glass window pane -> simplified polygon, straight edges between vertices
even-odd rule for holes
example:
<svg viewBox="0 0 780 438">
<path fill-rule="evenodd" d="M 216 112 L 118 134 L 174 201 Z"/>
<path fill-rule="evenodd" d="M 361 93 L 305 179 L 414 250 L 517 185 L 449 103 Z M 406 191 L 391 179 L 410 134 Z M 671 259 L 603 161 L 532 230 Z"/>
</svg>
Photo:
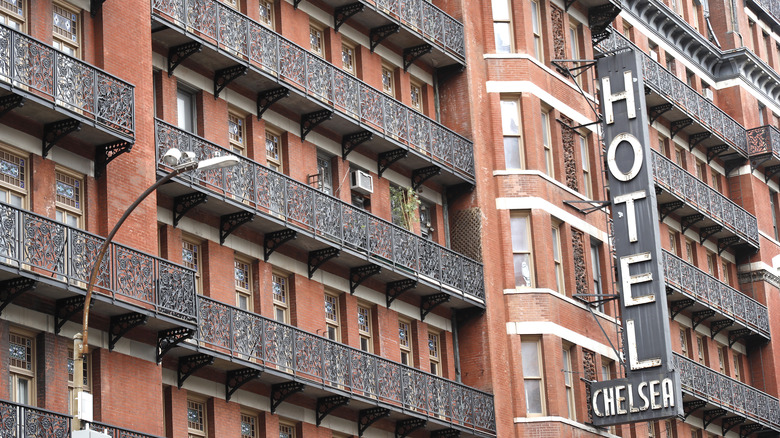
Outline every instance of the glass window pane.
<svg viewBox="0 0 780 438">
<path fill-rule="evenodd" d="M 524 382 L 525 386 L 527 413 L 532 414 L 542 414 L 541 385 L 541 380 L 525 380 Z"/>
<path fill-rule="evenodd" d="M 522 169 L 522 164 L 519 145 L 519 137 L 504 137 L 504 144 L 505 164 L 507 169 Z"/>
<path fill-rule="evenodd" d="M 507 0 L 492 0 L 492 12 L 494 20 L 507 20 L 510 18 L 509 13 L 509 5 Z"/>
<path fill-rule="evenodd" d="M 519 118 L 517 105 L 517 101 L 501 101 L 502 126 L 504 134 L 515 135 L 519 135 Z"/>
<path fill-rule="evenodd" d="M 541 376 L 539 364 L 539 359 L 538 342 L 534 341 L 523 341 L 521 344 L 521 351 L 523 366 L 523 375 L 526 377 L 539 377 Z"/>
<path fill-rule="evenodd" d="M 495 45 L 496 49 L 496 53 L 511 53 L 511 34 L 510 23 L 504 22 L 495 22 L 494 25 Z"/>
<path fill-rule="evenodd" d="M 560 249 L 559 230 L 556 228 L 552 228 L 553 251 L 554 260 L 556 261 L 560 260 Z"/>
<path fill-rule="evenodd" d="M 521 216 L 519 217 L 512 217 L 510 221 L 511 226 L 512 246 L 513 251 L 529 251 L 529 245 L 527 231 L 527 217 Z"/>
<path fill-rule="evenodd" d="M 539 30 L 539 9 L 538 11 L 539 6 L 537 2 L 533 1 L 531 2 L 532 16 L 532 27 L 533 33 L 537 35 L 540 33 Z"/>
<path fill-rule="evenodd" d="M 515 282 L 516 286 L 525 287 L 532 287 L 531 278 L 531 273 L 530 258 L 528 254 L 514 254 L 514 260 Z"/>
</svg>

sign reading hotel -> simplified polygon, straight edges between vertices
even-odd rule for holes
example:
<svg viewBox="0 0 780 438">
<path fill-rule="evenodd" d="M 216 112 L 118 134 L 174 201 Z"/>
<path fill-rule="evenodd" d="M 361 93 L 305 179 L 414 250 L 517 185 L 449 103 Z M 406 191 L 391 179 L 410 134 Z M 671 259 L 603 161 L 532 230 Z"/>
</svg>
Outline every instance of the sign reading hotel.
<svg viewBox="0 0 780 438">
<path fill-rule="evenodd" d="M 673 367 L 669 326 L 658 226 L 659 220 L 653 181 L 651 156 L 643 80 L 639 55 L 633 49 L 602 58 L 597 62 L 601 89 L 602 108 L 613 221 L 613 243 L 616 255 L 623 338 L 623 356 L 626 374 L 625 378 L 593 383 L 591 387 L 591 402 L 594 426 L 603 426 L 661 419 L 682 415 L 682 400 L 679 378 Z"/>
</svg>

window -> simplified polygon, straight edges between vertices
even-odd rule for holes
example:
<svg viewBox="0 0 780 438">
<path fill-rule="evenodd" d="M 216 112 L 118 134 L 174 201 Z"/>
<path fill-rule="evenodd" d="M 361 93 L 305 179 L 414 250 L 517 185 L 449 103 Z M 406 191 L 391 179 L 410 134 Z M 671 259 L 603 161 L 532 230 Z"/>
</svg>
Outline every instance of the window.
<svg viewBox="0 0 780 438">
<path fill-rule="evenodd" d="M 706 345 L 704 339 L 698 334 L 695 336 L 696 340 L 696 361 L 702 365 L 706 365 L 707 360 L 706 359 Z"/>
<path fill-rule="evenodd" d="M 206 437 L 206 407 L 204 402 L 198 400 L 188 399 L 187 402 L 187 425 L 189 438 Z"/>
<path fill-rule="evenodd" d="M 717 347 L 719 367 L 719 372 L 724 375 L 727 374 L 726 367 L 726 357 L 725 347 L 720 345 L 717 346 Z"/>
<path fill-rule="evenodd" d="M 24 32 L 25 22 L 25 14 L 26 0 L 0 0 L 0 23 L 20 32 Z"/>
<path fill-rule="evenodd" d="M 695 264 L 694 259 L 694 255 L 693 242 L 690 240 L 686 238 L 685 240 L 686 260 L 687 262 L 691 264 Z"/>
<path fill-rule="evenodd" d="M 241 413 L 241 438 L 257 438 L 258 421 L 258 417 L 255 415 L 245 413 Z"/>
<path fill-rule="evenodd" d="M 581 156 L 581 164 L 583 175 L 583 193 L 586 197 L 591 198 L 593 197 L 592 189 L 592 185 L 590 171 L 589 154 L 586 136 L 578 135 L 579 140 Z"/>
<path fill-rule="evenodd" d="M 664 421 L 665 425 L 665 438 L 673 438 L 673 420 L 669 419 L 668 419 Z"/>
<path fill-rule="evenodd" d="M 370 309 L 364 306 L 360 305 L 358 307 L 357 321 L 358 325 L 358 330 L 360 337 L 360 350 L 367 352 L 372 352 L 372 334 Z"/>
<path fill-rule="evenodd" d="M 573 375 L 571 355 L 571 348 L 563 348 L 563 367 L 564 381 L 569 419 L 576 420 L 575 402 L 573 383 Z"/>
<path fill-rule="evenodd" d="M 689 87 L 694 88 L 695 75 L 692 71 L 686 68 L 685 70 L 686 78 L 686 82 Z"/>
<path fill-rule="evenodd" d="M 342 43 L 342 69 L 350 74 L 355 75 L 355 50 L 353 46 Z"/>
<path fill-rule="evenodd" d="M 602 361 L 601 368 L 601 381 L 607 381 L 611 379 L 611 376 L 610 363 L 606 361 Z"/>
<path fill-rule="evenodd" d="M 539 61 L 544 62 L 543 53 L 543 45 L 541 31 L 541 14 L 539 2 L 535 0 L 531 0 L 531 12 L 532 28 L 534 43 L 534 55 Z"/>
<path fill-rule="evenodd" d="M 196 110 L 195 105 L 195 99 L 194 94 L 178 86 L 177 91 L 177 126 L 181 129 L 191 133 L 195 133 L 196 126 L 195 119 Z"/>
<path fill-rule="evenodd" d="M 702 95 L 708 100 L 712 102 L 714 99 L 714 94 L 712 89 L 710 85 L 702 81 Z"/>
<path fill-rule="evenodd" d="M 733 361 L 734 367 L 733 365 L 734 378 L 739 381 L 742 381 L 741 372 L 741 356 L 739 353 L 735 352 L 733 354 Z"/>
<path fill-rule="evenodd" d="M 273 2 L 264 0 L 259 0 L 259 22 L 264 25 L 274 30 L 273 7 Z"/>
<path fill-rule="evenodd" d="M 707 266 L 708 274 L 712 276 L 716 276 L 715 269 L 715 255 L 709 251 L 707 251 Z"/>
<path fill-rule="evenodd" d="M 730 284 L 729 275 L 729 263 L 726 261 L 722 261 L 721 265 L 722 273 L 722 281 L 727 284 Z"/>
<path fill-rule="evenodd" d="M 672 74 L 676 76 L 676 64 L 675 60 L 671 55 L 667 54 L 665 59 L 666 67 Z"/>
<path fill-rule="evenodd" d="M 679 257 L 679 253 L 678 251 L 676 241 L 677 243 L 677 233 L 674 231 L 670 230 L 669 233 L 669 251 Z"/>
<path fill-rule="evenodd" d="M 324 54 L 323 33 L 322 29 L 314 25 L 310 25 L 310 48 L 311 52 L 323 58 Z"/>
<path fill-rule="evenodd" d="M 430 372 L 435 375 L 441 375 L 440 352 L 440 338 L 439 334 L 428 332 L 428 345 L 430 368 Z"/>
<path fill-rule="evenodd" d="M 52 6 L 53 16 L 53 47 L 71 56 L 75 57 L 79 57 L 80 41 L 80 31 L 79 12 L 54 3 Z"/>
<path fill-rule="evenodd" d="M 722 188 L 721 187 L 719 175 L 713 168 L 710 168 L 710 179 L 712 186 L 717 192 L 721 192 Z"/>
<path fill-rule="evenodd" d="M 229 6 L 234 9 L 238 9 L 239 6 L 238 1 L 239 0 L 221 0 L 222 2 L 223 3 Z"/>
<path fill-rule="evenodd" d="M 695 160 L 696 171 L 696 175 L 699 180 L 706 183 L 706 178 L 707 174 L 705 170 L 705 164 L 699 160 Z"/>
<path fill-rule="evenodd" d="M 383 65 L 381 74 L 382 84 L 382 91 L 387 94 L 391 96 L 395 96 L 394 89 L 394 77 L 393 68 Z"/>
<path fill-rule="evenodd" d="M 411 106 L 418 111 L 422 112 L 422 87 L 418 82 L 411 82 L 410 92 Z"/>
<path fill-rule="evenodd" d="M 291 424 L 279 422 L 279 438 L 295 438 L 295 427 Z"/>
<path fill-rule="evenodd" d="M 502 128 L 504 145 L 505 165 L 507 169 L 520 169 L 524 168 L 524 162 L 523 143 L 520 128 L 520 117 L 518 100 L 501 100 L 501 110 Z"/>
<path fill-rule="evenodd" d="M 9 353 L 10 393 L 11 401 L 22 404 L 30 405 L 34 404 L 33 391 L 33 387 L 35 376 L 35 369 L 34 342 L 32 337 L 19 334 L 12 331 L 9 334 Z"/>
<path fill-rule="evenodd" d="M 544 404 L 542 369 L 542 356 L 540 350 L 540 342 L 537 340 L 523 340 L 521 343 L 521 351 L 523 375 L 525 392 L 527 413 L 528 416 L 539 415 L 545 415 Z"/>
<path fill-rule="evenodd" d="M 684 168 L 685 166 L 685 155 L 683 151 L 680 147 L 676 146 L 674 146 L 675 162 L 677 165 Z"/>
<path fill-rule="evenodd" d="M 198 294 L 202 294 L 201 279 L 201 252 L 200 245 L 191 240 L 182 239 L 182 262 L 185 267 L 195 270 L 195 286 Z"/>
<path fill-rule="evenodd" d="M 570 53 L 571 59 L 576 60 L 580 60 L 579 47 L 579 24 L 573 21 L 570 21 L 569 30 L 569 39 Z M 582 76 L 581 74 L 574 77 L 577 84 L 581 86 L 582 82 L 581 81 Z M 579 65 L 577 62 L 573 65 Z"/>
<path fill-rule="evenodd" d="M 549 113 L 545 111 L 541 111 L 541 120 L 542 138 L 544 150 L 545 166 L 546 173 L 551 177 L 555 177 L 554 160 L 551 143 L 550 132 Z"/>
<path fill-rule="evenodd" d="M 245 155 L 245 150 L 246 146 L 245 139 L 245 133 L 244 118 L 241 116 L 233 112 L 229 112 L 228 117 L 229 139 L 230 146 L 233 151 L 241 155 Z"/>
<path fill-rule="evenodd" d="M 333 193 L 333 188 L 331 166 L 331 162 L 330 158 L 322 155 L 318 154 L 317 158 L 318 174 L 318 189 L 329 195 Z"/>
<path fill-rule="evenodd" d="M 236 258 L 234 261 L 234 275 L 236 295 L 236 305 L 241 309 L 248 311 L 252 311 L 253 307 L 251 275 L 251 267 L 249 263 L 241 259 Z"/>
<path fill-rule="evenodd" d="M 83 214 L 82 194 L 83 177 L 60 170 L 55 171 L 56 187 L 56 220 L 69 226 L 77 228 L 81 226 L 81 222 Z"/>
<path fill-rule="evenodd" d="M 528 216 L 514 216 L 510 219 L 515 279 L 515 285 L 518 287 L 534 287 L 533 271 L 531 254 L 532 252 L 529 229 L 529 223 Z"/>
<path fill-rule="evenodd" d="M 27 160 L 15 154 L 0 149 L 0 201 L 7 203 L 15 207 L 24 208 L 27 191 L 27 185 L 26 180 L 27 172 L 26 168 Z"/>
<path fill-rule="evenodd" d="M 511 9 L 508 0 L 492 0 L 492 11 L 496 53 L 512 53 L 513 37 L 511 18 Z"/>
<path fill-rule="evenodd" d="M 552 232 L 553 259 L 556 283 L 556 289 L 559 293 L 564 294 L 565 290 L 564 274 L 563 269 L 561 253 L 561 242 L 560 229 L 558 225 L 553 225 L 551 230 Z"/>
<path fill-rule="evenodd" d="M 600 267 L 599 250 L 599 246 L 595 244 L 591 244 L 590 248 L 591 254 L 591 265 L 593 281 L 593 287 L 592 294 L 599 295 L 603 293 L 601 284 L 602 284 Z M 600 302 L 597 307 L 599 311 L 604 312 L 604 303 Z M 597 295 L 596 299 L 600 300 L 602 298 Z"/>
<path fill-rule="evenodd" d="M 654 42 L 649 42 L 649 55 L 654 61 L 658 62 L 659 56 L 659 52 L 657 44 L 653 43 Z"/>
<path fill-rule="evenodd" d="M 653 422 L 648 422 L 647 425 L 647 430 L 648 438 L 655 438 L 657 437 L 656 432 L 655 423 Z"/>
<path fill-rule="evenodd" d="M 769 198 L 773 229 L 773 235 L 775 240 L 778 240 L 777 214 L 778 200 L 778 193 L 770 189 L 769 194 Z"/>
<path fill-rule="evenodd" d="M 328 339 L 335 341 L 340 341 L 340 326 L 338 298 L 336 295 L 326 293 L 324 303 L 325 308 L 326 330 Z"/>
<path fill-rule="evenodd" d="M 689 353 L 687 339 L 687 334 L 685 329 L 681 328 L 680 328 L 679 332 L 680 338 L 681 350 L 681 354 L 687 357 L 689 357 Z"/>
<path fill-rule="evenodd" d="M 68 394 L 69 392 L 68 400 L 69 412 L 73 412 L 73 407 L 72 406 L 74 394 L 74 378 L 75 362 L 73 358 L 73 350 L 72 348 L 68 350 L 67 366 L 68 376 Z M 83 391 L 89 393 L 90 392 L 90 375 L 89 371 L 90 367 L 90 357 L 88 354 L 83 363 L 82 373 L 83 379 L 82 387 Z"/>
<path fill-rule="evenodd" d="M 280 136 L 274 132 L 266 130 L 265 134 L 266 140 L 266 156 L 269 167 L 273 170 L 278 172 L 282 172 L 282 160 Z"/>
<path fill-rule="evenodd" d="M 399 320 L 399 342 L 401 357 L 401 363 L 408 366 L 413 366 L 412 360 L 413 356 L 412 351 L 412 345 L 410 323 L 407 321 Z"/>
<path fill-rule="evenodd" d="M 288 277 L 278 273 L 272 273 L 272 288 L 274 311 L 274 319 L 278 322 L 289 324 L 289 279 Z"/>
</svg>

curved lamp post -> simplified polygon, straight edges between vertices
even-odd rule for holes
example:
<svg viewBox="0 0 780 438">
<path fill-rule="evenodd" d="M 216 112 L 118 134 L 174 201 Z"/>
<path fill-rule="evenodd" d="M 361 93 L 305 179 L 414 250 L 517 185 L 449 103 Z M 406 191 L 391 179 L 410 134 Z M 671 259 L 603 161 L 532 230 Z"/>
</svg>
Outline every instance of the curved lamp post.
<svg viewBox="0 0 780 438">
<path fill-rule="evenodd" d="M 73 430 L 81 429 L 81 421 L 78 402 L 83 392 L 83 373 L 84 359 L 88 353 L 88 324 L 91 299 L 97 275 L 106 252 L 115 235 L 129 216 L 146 197 L 174 177 L 186 172 L 194 170 L 214 170 L 233 166 L 239 163 L 239 158 L 231 155 L 216 157 L 198 161 L 193 152 L 182 152 L 175 148 L 167 150 L 162 159 L 164 163 L 174 169 L 159 179 L 142 193 L 127 209 L 107 236 L 99 250 L 88 281 L 84 303 L 83 311 L 82 332 L 74 335 L 74 373 Z"/>
</svg>

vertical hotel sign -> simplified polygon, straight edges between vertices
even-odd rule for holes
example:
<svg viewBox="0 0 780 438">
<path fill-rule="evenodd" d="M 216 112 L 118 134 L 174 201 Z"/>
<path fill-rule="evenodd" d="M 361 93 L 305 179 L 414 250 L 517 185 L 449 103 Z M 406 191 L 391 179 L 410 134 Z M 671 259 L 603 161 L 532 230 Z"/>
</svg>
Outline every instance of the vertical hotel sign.
<svg viewBox="0 0 780 438">
<path fill-rule="evenodd" d="M 601 97 L 613 222 L 613 243 L 616 255 L 623 338 L 623 356 L 626 373 L 625 378 L 593 383 L 591 387 L 591 400 L 594 425 L 601 426 L 654 420 L 682 415 L 682 404 L 679 376 L 672 368 L 672 359 L 670 333 L 658 227 L 659 221 L 653 180 L 647 116 L 640 57 L 633 49 L 599 59 L 598 63 Z"/>
</svg>

